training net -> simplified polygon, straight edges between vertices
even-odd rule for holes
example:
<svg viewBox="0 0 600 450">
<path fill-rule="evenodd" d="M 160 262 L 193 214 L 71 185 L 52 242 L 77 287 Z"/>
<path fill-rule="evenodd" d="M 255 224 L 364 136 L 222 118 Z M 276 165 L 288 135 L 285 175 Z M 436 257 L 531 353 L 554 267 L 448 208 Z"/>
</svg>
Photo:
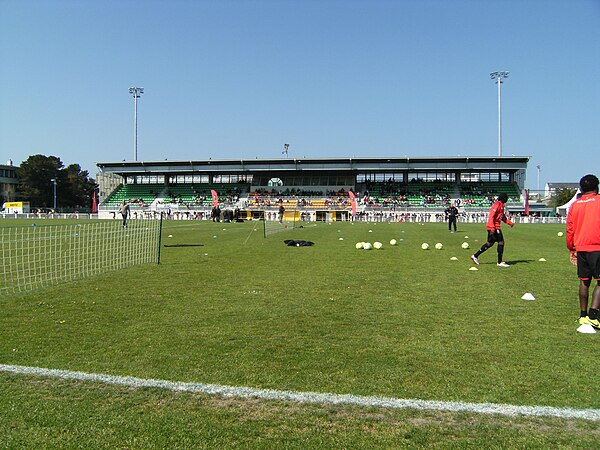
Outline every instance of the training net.
<svg viewBox="0 0 600 450">
<path fill-rule="evenodd" d="M 162 220 L 139 219 L 128 221 L 126 229 L 120 221 L 105 220 L 107 221 L 62 225 L 35 226 L 25 227 L 0 227 L 0 296 L 25 292 L 80 279 L 145 263 L 160 263 L 160 239 Z"/>
<path fill-rule="evenodd" d="M 281 232 L 304 226 L 304 224 L 308 223 L 299 210 L 285 210 L 282 218 L 278 213 L 265 213 L 264 218 L 264 237 Z"/>
</svg>

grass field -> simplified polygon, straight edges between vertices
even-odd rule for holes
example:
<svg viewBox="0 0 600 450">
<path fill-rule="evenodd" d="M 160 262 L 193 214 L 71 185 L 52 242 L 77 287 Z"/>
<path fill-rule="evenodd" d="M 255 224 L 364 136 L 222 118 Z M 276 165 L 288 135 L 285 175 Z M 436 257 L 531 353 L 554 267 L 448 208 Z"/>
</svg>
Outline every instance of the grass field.
<svg viewBox="0 0 600 450">
<path fill-rule="evenodd" d="M 470 271 L 469 255 L 484 242 L 485 225 L 459 224 L 459 233 L 449 234 L 445 224 L 316 224 L 263 237 L 262 224 L 166 221 L 163 230 L 163 244 L 204 244 L 200 246 L 162 247 L 160 265 L 149 264 L 25 294 L 0 298 L 0 364 L 28 366 L 143 378 L 301 392 L 313 392 L 441 401 L 600 409 L 596 386 L 598 336 L 577 334 L 577 278 L 562 237 L 556 235 L 565 227 L 552 225 L 519 225 L 504 231 L 506 241 L 505 260 L 513 265 L 507 269 L 497 268 L 495 248 L 482 255 L 479 271 Z M 589 420 L 302 403 L 282 400 L 249 399 L 14 374 L 0 371 L 0 448 L 573 448 L 595 448 L 600 440 L 600 422 Z M 382 250 L 356 250 L 357 241 L 383 242 Z M 283 239 L 306 239 L 316 243 L 311 247 L 287 247 Z M 537 301 L 520 300 L 525 292 L 533 293 Z M 431 250 L 421 251 L 422 242 L 429 242 Z M 468 251 L 460 247 L 465 240 L 472 246 Z M 444 243 L 442 251 L 433 249 L 436 242 Z M 4 220 L 2 226 L 17 223 Z"/>
</svg>

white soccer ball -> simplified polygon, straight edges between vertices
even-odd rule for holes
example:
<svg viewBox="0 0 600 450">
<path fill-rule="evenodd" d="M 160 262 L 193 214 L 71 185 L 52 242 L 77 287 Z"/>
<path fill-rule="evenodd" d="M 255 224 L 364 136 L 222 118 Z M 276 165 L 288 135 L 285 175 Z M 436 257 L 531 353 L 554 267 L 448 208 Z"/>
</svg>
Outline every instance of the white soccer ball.
<svg viewBox="0 0 600 450">
<path fill-rule="evenodd" d="M 355 249 L 362 249 L 364 244 L 363 242 L 360 242 L 356 243 L 355 247 L 357 248 Z"/>
<path fill-rule="evenodd" d="M 443 248 L 443 244 L 441 243 L 436 243 L 435 247 L 437 250 L 441 250 Z"/>
<path fill-rule="evenodd" d="M 381 249 L 382 247 L 382 243 L 380 242 L 375 242 L 373 245 L 374 248 L 377 249 Z"/>
<path fill-rule="evenodd" d="M 390 241 L 390 245 L 394 246 L 398 244 L 397 243 L 396 239 L 391 239 Z"/>
<path fill-rule="evenodd" d="M 461 246 L 464 249 L 468 249 L 469 247 L 469 243 L 465 242 L 463 242 Z"/>
<path fill-rule="evenodd" d="M 562 237 L 563 236 L 563 232 L 559 232 L 557 233 L 558 237 Z"/>
<path fill-rule="evenodd" d="M 366 241 L 363 245 L 363 249 L 366 250 L 371 250 L 373 247 L 371 243 L 367 242 Z"/>
<path fill-rule="evenodd" d="M 428 250 L 429 248 L 429 244 L 427 243 L 423 243 L 421 246 L 422 249 L 424 250 Z"/>
</svg>

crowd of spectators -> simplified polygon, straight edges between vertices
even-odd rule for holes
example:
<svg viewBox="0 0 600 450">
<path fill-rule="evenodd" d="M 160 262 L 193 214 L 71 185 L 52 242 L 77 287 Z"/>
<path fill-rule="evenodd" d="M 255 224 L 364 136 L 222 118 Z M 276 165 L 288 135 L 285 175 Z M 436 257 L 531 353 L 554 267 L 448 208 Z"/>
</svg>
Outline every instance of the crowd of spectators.
<svg viewBox="0 0 600 450">
<path fill-rule="evenodd" d="M 208 206 L 212 204 L 212 195 L 209 193 L 204 193 L 194 190 L 194 194 L 190 197 L 182 195 L 181 193 L 177 193 L 170 191 L 167 192 L 167 196 L 162 200 L 157 201 L 160 204 L 169 204 L 190 207 L 195 207 Z M 238 202 L 239 198 L 239 193 L 236 191 L 232 193 L 222 194 L 219 195 L 219 202 L 225 204 L 232 205 Z"/>
<path fill-rule="evenodd" d="M 429 183 L 415 178 L 408 183 L 400 183 L 390 180 L 383 182 L 367 182 L 356 187 L 362 192 L 355 192 L 359 210 L 370 209 L 378 210 L 387 209 L 394 213 L 406 208 L 447 208 L 457 196 L 458 206 L 487 208 L 493 203 L 498 192 L 495 187 L 482 183 L 463 183 L 457 190 L 456 185 L 439 180 Z M 235 206 L 252 209 L 268 209 L 281 207 L 302 209 L 351 209 L 351 203 L 348 191 L 344 189 L 321 191 L 289 188 L 283 189 L 274 188 L 268 189 L 258 189 L 244 196 L 237 187 L 227 192 L 219 192 L 219 204 L 232 208 Z M 197 190 L 192 186 L 187 192 L 180 189 L 167 189 L 165 196 L 156 202 L 159 209 L 170 208 L 195 217 L 204 213 L 195 211 L 212 206 L 213 200 L 210 191 L 206 189 Z M 147 208 L 151 206 L 142 198 L 130 198 L 125 201 L 136 209 Z M 519 197 L 509 197 L 509 201 L 520 202 Z"/>
<path fill-rule="evenodd" d="M 495 189 L 485 186 L 483 182 L 475 182 L 461 185 L 460 195 L 461 197 L 461 205 L 468 207 L 488 207 L 493 204 L 498 193 Z M 509 196 L 509 202 L 520 202 L 519 196 Z"/>
<path fill-rule="evenodd" d="M 143 208 L 149 206 L 142 198 L 128 198 L 130 199 L 125 199 L 125 202 L 132 206 Z"/>
<path fill-rule="evenodd" d="M 312 191 L 289 189 L 284 191 L 268 190 L 259 190 L 249 193 L 247 206 L 252 208 L 261 207 L 272 207 L 289 204 L 299 208 L 307 208 L 316 206 L 328 208 L 333 207 L 343 208 L 350 207 L 350 201 L 348 193 L 343 188 L 338 191 L 328 190 L 325 194 L 321 191 Z"/>
</svg>

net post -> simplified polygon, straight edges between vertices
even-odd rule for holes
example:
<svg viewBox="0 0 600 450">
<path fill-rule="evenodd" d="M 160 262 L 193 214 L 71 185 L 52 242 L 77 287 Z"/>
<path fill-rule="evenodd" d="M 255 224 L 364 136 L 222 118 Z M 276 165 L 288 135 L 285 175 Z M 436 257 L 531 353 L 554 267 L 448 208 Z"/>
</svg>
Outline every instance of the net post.
<svg viewBox="0 0 600 450">
<path fill-rule="evenodd" d="M 163 216 L 163 212 L 161 210 L 160 215 L 159 227 L 158 236 L 158 249 L 157 264 L 160 264 L 161 251 L 162 233 Z"/>
</svg>

